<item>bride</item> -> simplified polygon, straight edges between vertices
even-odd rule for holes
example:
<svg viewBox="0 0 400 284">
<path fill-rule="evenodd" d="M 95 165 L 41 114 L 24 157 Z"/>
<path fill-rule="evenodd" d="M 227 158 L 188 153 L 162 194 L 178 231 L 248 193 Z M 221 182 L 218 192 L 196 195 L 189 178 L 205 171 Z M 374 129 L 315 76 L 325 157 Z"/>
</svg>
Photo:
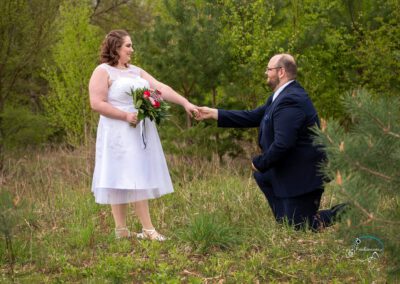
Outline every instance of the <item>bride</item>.
<svg viewBox="0 0 400 284">
<path fill-rule="evenodd" d="M 130 237 L 131 233 L 126 225 L 126 218 L 129 203 L 134 203 L 136 213 L 142 225 L 142 233 L 136 234 L 138 238 L 162 241 L 167 240 L 164 236 L 155 230 L 150 216 L 148 200 L 173 192 L 173 187 L 155 123 L 147 118 L 145 124 L 141 123 L 140 127 L 132 127 L 131 124 L 138 124 L 137 111 L 134 107 L 132 97 L 127 94 L 133 89 L 144 88 L 150 88 L 160 90 L 164 100 L 183 106 L 189 115 L 197 112 L 196 107 L 170 87 L 157 80 L 144 70 L 139 67 L 129 64 L 133 50 L 131 39 L 128 33 L 123 30 L 112 30 L 105 38 L 101 46 L 100 60 L 101 64 L 96 67 L 90 79 L 89 85 L 90 103 L 92 109 L 100 114 L 97 131 L 95 165 L 92 184 L 92 191 L 98 204 L 110 204 L 115 224 L 115 235 L 117 239 Z M 143 145 L 142 135 L 145 131 L 147 143 Z"/>
</svg>

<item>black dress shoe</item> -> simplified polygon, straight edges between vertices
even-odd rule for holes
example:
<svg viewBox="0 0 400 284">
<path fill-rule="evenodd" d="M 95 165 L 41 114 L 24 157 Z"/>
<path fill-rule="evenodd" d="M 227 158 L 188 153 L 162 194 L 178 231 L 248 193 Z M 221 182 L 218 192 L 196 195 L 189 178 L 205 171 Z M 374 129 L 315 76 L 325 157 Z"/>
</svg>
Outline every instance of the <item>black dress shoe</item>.
<svg viewBox="0 0 400 284">
<path fill-rule="evenodd" d="M 331 221 L 338 221 L 340 217 L 341 216 L 346 212 L 348 211 L 350 204 L 351 203 L 341 203 L 336 205 L 332 207 L 331 206 L 330 212 L 331 210 L 331 215 L 333 220 Z"/>
</svg>

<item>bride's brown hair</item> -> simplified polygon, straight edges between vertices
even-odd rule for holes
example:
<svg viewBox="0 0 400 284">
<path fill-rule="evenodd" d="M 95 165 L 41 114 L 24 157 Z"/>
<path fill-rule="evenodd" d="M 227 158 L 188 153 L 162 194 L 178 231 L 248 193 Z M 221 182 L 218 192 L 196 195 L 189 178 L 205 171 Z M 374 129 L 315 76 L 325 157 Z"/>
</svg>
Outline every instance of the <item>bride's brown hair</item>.
<svg viewBox="0 0 400 284">
<path fill-rule="evenodd" d="M 100 62 L 102 63 L 106 63 L 112 66 L 116 66 L 118 64 L 119 56 L 117 51 L 122 45 L 125 37 L 130 35 L 124 30 L 111 30 L 106 36 L 101 45 L 100 56 Z"/>
</svg>

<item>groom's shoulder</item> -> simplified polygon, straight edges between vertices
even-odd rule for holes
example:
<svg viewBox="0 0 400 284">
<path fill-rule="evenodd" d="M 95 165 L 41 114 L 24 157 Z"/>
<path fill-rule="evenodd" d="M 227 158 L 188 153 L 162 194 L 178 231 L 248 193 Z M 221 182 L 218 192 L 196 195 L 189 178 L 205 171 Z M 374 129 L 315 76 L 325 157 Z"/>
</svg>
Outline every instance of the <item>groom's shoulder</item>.
<svg viewBox="0 0 400 284">
<path fill-rule="evenodd" d="M 295 80 L 296 81 L 291 82 L 286 88 L 286 90 L 289 90 L 293 92 L 306 93 L 307 93 L 303 87 L 299 82 Z"/>
<path fill-rule="evenodd" d="M 301 99 L 309 96 L 308 95 L 308 94 L 301 84 L 296 81 L 295 81 L 288 85 L 288 86 L 285 91 L 286 91 L 287 94 L 292 95 L 289 97 L 292 97 L 294 99 Z"/>
<path fill-rule="evenodd" d="M 285 88 L 284 93 L 285 91 L 285 95 L 281 97 L 280 104 L 283 105 L 291 105 L 295 104 L 295 105 L 299 104 L 303 104 L 304 102 L 309 100 L 309 97 L 307 92 L 306 91 L 298 82 L 294 81 Z"/>
</svg>

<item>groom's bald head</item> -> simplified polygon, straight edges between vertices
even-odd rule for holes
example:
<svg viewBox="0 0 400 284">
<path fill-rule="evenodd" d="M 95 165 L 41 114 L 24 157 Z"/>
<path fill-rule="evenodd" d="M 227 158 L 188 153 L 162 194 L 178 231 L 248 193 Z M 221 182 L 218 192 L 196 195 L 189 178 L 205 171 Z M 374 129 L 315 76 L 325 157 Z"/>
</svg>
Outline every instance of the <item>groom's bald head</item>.
<svg viewBox="0 0 400 284">
<path fill-rule="evenodd" d="M 297 75 L 297 66 L 295 60 L 292 55 L 282 53 L 284 54 L 279 54 L 275 55 L 270 59 L 274 61 L 275 61 L 277 66 L 281 66 L 285 69 L 286 75 L 288 80 L 292 80 L 296 79 Z"/>
</svg>

